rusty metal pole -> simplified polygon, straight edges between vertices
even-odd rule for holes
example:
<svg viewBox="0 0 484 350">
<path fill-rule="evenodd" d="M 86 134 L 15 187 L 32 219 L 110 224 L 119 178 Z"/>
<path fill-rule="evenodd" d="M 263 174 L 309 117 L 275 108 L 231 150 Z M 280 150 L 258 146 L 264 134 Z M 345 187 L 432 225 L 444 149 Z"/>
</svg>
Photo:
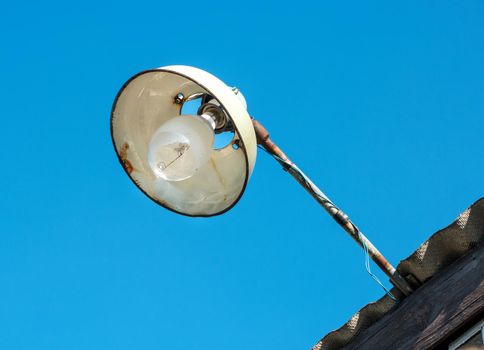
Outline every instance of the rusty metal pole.
<svg viewBox="0 0 484 350">
<path fill-rule="evenodd" d="M 340 209 L 284 154 L 284 153 L 270 138 L 269 134 L 265 128 L 257 121 L 253 119 L 253 123 L 258 143 L 261 146 L 279 162 L 287 172 L 293 176 L 296 180 L 330 215 L 360 246 L 367 249 L 370 257 L 390 279 L 391 282 L 407 297 L 413 290 L 409 284 L 375 247 L 352 222 L 346 214 Z"/>
</svg>

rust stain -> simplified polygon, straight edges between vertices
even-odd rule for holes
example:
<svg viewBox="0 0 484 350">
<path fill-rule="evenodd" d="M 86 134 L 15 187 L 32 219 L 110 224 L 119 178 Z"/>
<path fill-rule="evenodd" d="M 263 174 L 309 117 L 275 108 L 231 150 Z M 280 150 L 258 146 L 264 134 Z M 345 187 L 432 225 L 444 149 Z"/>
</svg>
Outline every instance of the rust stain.
<svg viewBox="0 0 484 350">
<path fill-rule="evenodd" d="M 130 174 L 132 173 L 134 169 L 132 165 L 129 161 L 130 160 L 124 159 L 123 161 L 123 165 L 127 172 Z"/>
<path fill-rule="evenodd" d="M 129 144 L 125 142 L 122 146 L 119 152 L 119 155 L 124 168 L 125 168 L 129 175 L 130 174 L 134 171 L 134 168 L 131 163 L 128 159 L 127 156 L 127 152 L 129 148 Z"/>
<path fill-rule="evenodd" d="M 166 207 L 171 207 L 169 206 L 167 201 L 158 197 L 159 196 L 155 196 L 153 197 L 158 204 Z"/>
</svg>

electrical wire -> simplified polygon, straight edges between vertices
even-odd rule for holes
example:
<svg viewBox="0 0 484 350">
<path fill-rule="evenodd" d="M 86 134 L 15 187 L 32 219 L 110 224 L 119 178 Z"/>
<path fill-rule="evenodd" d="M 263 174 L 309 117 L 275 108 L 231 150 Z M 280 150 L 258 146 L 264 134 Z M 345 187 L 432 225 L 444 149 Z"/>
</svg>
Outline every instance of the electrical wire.
<svg viewBox="0 0 484 350">
<path fill-rule="evenodd" d="M 269 152 L 262 146 L 258 144 L 258 147 L 268 154 L 274 158 L 283 166 L 284 170 L 288 171 L 289 169 L 293 170 L 302 181 L 303 181 L 307 188 L 311 189 L 311 192 L 316 195 L 325 206 L 339 210 L 333 202 L 320 191 L 316 191 L 308 177 L 296 166 L 292 163 L 276 155 Z M 357 233 L 359 242 L 360 242 L 363 248 L 365 256 L 365 268 L 367 272 L 372 278 L 385 292 L 392 300 L 396 302 L 397 298 L 386 288 L 376 275 L 372 273 L 371 269 L 370 256 L 367 244 L 363 238 L 360 230 L 350 221 L 351 224 L 354 228 Z"/>
<path fill-rule="evenodd" d="M 397 302 L 397 298 L 384 286 L 377 276 L 372 273 L 370 263 L 370 257 L 367 245 L 361 236 L 361 232 L 357 229 L 358 235 L 358 237 L 364 249 L 365 255 L 365 267 L 367 272 L 377 284 L 379 284 L 388 296 L 390 298 L 394 301 Z"/>
</svg>

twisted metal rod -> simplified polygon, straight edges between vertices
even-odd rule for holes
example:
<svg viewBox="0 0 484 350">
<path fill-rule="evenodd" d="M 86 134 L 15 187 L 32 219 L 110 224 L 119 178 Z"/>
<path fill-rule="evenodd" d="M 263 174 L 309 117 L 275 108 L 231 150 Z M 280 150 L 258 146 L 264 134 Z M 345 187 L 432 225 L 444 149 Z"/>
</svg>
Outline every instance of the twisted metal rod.
<svg viewBox="0 0 484 350">
<path fill-rule="evenodd" d="M 367 252 L 370 257 L 384 273 L 388 276 L 390 280 L 395 286 L 399 290 L 406 296 L 412 293 L 413 289 L 403 277 L 366 237 L 341 209 L 340 209 L 306 176 L 285 154 L 270 138 L 269 134 L 265 128 L 257 121 L 253 119 L 253 124 L 257 139 L 258 144 L 262 147 L 277 160 L 288 173 L 317 201 L 342 228 Z"/>
</svg>

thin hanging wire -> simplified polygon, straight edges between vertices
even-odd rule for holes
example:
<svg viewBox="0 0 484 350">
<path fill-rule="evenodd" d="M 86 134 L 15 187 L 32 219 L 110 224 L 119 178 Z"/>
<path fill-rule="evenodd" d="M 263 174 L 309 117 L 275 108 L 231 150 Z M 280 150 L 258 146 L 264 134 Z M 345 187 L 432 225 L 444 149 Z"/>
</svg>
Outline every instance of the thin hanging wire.
<svg viewBox="0 0 484 350">
<path fill-rule="evenodd" d="M 367 271 L 367 272 L 373 279 L 377 284 L 379 284 L 386 293 L 393 301 L 397 302 L 397 298 L 383 285 L 376 275 L 373 274 L 371 270 L 370 262 L 370 258 L 368 248 L 365 242 L 361 237 L 361 232 L 357 229 L 359 239 L 364 249 L 365 255 L 365 267 Z"/>
<path fill-rule="evenodd" d="M 368 248 L 365 241 L 361 236 L 362 234 L 360 230 L 355 225 L 351 223 L 355 229 L 358 235 L 358 238 L 364 250 L 365 256 L 365 268 L 367 272 L 372 278 L 385 292 L 392 300 L 396 302 L 397 298 L 386 288 L 376 275 L 372 273 L 371 269 L 370 256 Z M 284 168 L 286 170 L 290 168 L 297 173 L 300 178 L 309 186 L 306 187 L 313 189 L 312 185 L 307 177 L 298 167 L 284 159 L 283 159 L 276 155 L 269 152 L 262 146 L 258 144 L 258 148 L 259 148 L 276 159 Z M 316 196 L 325 202 L 330 204 L 336 208 L 336 207 L 328 197 L 322 196 L 314 190 L 313 192 Z"/>
</svg>

